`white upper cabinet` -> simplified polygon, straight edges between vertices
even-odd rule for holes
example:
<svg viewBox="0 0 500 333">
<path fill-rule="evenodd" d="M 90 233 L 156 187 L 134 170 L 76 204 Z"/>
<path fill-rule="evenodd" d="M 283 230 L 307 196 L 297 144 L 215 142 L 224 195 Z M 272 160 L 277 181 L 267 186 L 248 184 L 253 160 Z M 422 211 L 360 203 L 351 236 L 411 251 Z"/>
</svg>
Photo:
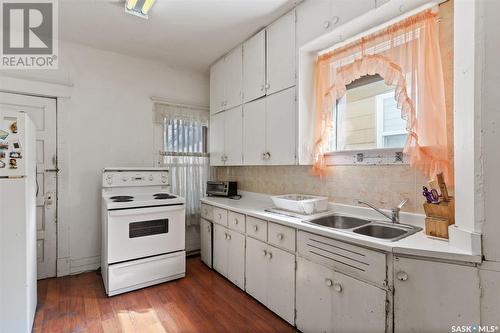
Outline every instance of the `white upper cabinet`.
<svg viewBox="0 0 500 333">
<path fill-rule="evenodd" d="M 210 163 L 212 166 L 235 165 L 241 165 L 243 162 L 243 123 L 242 105 L 238 107 L 210 116 Z"/>
<path fill-rule="evenodd" d="M 291 165 L 295 164 L 296 150 L 296 113 L 295 88 L 293 87 L 279 93 L 266 97 L 266 160 L 268 165 Z"/>
<path fill-rule="evenodd" d="M 266 43 L 267 49 L 266 55 L 267 73 L 267 95 L 271 94 L 295 85 L 296 74 L 295 29 L 295 10 L 293 10 L 270 25 L 267 29 Z"/>
<path fill-rule="evenodd" d="M 210 113 L 211 115 L 234 107 L 242 104 L 243 86 L 243 63 L 242 46 L 240 45 L 234 49 L 228 54 L 213 65 L 210 71 Z"/>
<path fill-rule="evenodd" d="M 263 30 L 252 37 L 243 44 L 243 99 L 245 103 L 256 99 L 266 94 L 265 83 L 266 85 L 266 59 L 265 30 Z"/>
<path fill-rule="evenodd" d="M 244 105 L 243 126 L 243 140 L 244 164 L 249 165 L 259 165 L 264 163 L 263 155 L 266 150 L 266 99 L 260 99 Z"/>
<path fill-rule="evenodd" d="M 300 47 L 319 36 L 352 19 L 375 8 L 376 4 L 376 0 L 306 0 L 297 7 L 297 47 Z"/>
<path fill-rule="evenodd" d="M 243 61 L 242 46 L 240 45 L 229 53 L 226 57 L 225 63 L 225 96 L 226 100 L 225 107 L 226 110 L 242 104 L 243 88 Z"/>
</svg>

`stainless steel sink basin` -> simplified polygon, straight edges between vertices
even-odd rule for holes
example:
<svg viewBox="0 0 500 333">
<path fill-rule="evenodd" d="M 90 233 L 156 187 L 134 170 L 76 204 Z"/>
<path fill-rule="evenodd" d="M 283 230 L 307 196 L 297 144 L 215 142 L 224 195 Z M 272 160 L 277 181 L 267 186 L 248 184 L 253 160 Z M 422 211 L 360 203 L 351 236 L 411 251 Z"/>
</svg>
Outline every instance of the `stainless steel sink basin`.
<svg viewBox="0 0 500 333">
<path fill-rule="evenodd" d="M 308 221 L 310 223 L 327 227 L 331 228 L 342 229 L 350 229 L 358 227 L 369 224 L 370 221 L 358 218 L 345 216 L 333 215 L 329 215 L 331 216 L 326 216 Z"/>
<path fill-rule="evenodd" d="M 396 238 L 407 233 L 409 231 L 403 229 L 390 226 L 371 224 L 353 230 L 353 232 L 359 234 L 372 237 L 384 239 L 389 239 Z"/>
</svg>

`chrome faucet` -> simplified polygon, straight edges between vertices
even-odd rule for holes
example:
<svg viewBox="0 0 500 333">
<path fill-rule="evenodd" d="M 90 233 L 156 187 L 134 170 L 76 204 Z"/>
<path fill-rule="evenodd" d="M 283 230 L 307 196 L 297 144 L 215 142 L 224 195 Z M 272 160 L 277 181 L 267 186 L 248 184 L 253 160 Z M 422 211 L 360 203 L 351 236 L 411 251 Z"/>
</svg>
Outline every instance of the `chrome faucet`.
<svg viewBox="0 0 500 333">
<path fill-rule="evenodd" d="M 399 217 L 399 213 L 402 208 L 406 203 L 408 200 L 406 197 L 404 200 L 400 202 L 400 204 L 395 207 L 391 210 L 392 214 L 390 216 L 372 204 L 368 202 L 358 199 L 357 202 L 359 204 L 363 204 L 373 209 L 387 218 L 393 222 L 391 223 L 399 224 L 400 222 Z"/>
</svg>

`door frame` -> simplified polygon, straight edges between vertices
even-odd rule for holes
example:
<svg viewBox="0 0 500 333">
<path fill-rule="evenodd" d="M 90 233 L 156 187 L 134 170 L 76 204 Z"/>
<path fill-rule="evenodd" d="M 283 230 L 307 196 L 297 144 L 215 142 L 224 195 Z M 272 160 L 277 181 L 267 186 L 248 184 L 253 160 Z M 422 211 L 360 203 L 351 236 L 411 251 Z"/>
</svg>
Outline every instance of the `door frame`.
<svg viewBox="0 0 500 333">
<path fill-rule="evenodd" d="M 56 98 L 56 111 L 57 115 L 56 119 L 56 143 L 57 165 L 59 171 L 57 174 L 57 209 L 56 214 L 57 218 L 56 231 L 57 235 L 56 240 L 56 277 L 69 275 L 71 270 L 70 250 L 69 217 L 69 205 L 67 201 L 70 197 L 68 164 L 69 166 L 69 155 L 67 147 L 67 141 L 70 136 L 68 126 L 63 125 L 69 123 L 68 120 L 71 108 L 71 99 L 73 86 L 73 82 L 41 78 L 35 75 L 11 73 L 0 73 L 0 88 L 1 92 L 39 97 Z"/>
</svg>

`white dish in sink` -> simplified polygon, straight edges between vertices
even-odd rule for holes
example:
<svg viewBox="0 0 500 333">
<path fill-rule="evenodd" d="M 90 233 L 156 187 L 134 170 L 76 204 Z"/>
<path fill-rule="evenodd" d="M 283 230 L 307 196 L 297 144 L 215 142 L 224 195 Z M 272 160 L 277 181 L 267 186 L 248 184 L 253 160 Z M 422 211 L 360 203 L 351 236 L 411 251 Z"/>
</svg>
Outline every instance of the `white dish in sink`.
<svg viewBox="0 0 500 333">
<path fill-rule="evenodd" d="M 328 197 L 297 194 L 286 194 L 288 195 L 272 196 L 271 198 L 274 204 L 277 208 L 308 215 L 325 211 L 328 209 Z"/>
</svg>

